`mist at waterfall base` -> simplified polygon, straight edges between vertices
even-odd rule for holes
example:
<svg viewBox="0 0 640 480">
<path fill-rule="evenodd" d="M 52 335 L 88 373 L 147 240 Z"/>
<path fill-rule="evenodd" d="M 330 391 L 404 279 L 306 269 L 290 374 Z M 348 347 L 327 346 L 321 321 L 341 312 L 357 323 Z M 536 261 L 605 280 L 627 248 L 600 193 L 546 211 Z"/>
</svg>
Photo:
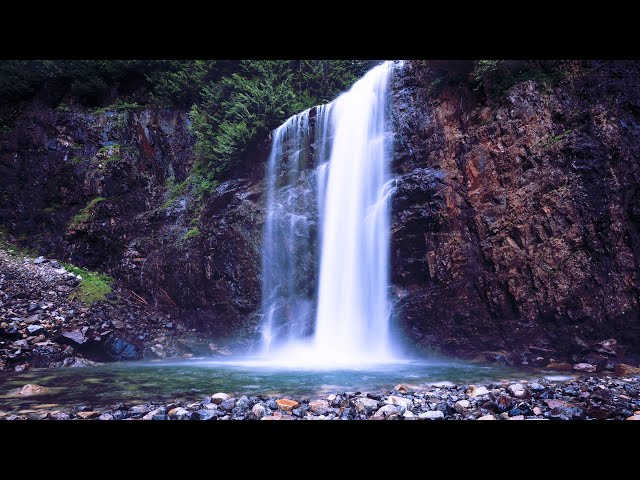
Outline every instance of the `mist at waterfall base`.
<svg viewBox="0 0 640 480">
<path fill-rule="evenodd" d="M 273 133 L 273 143 L 267 170 L 267 216 L 265 221 L 263 251 L 263 312 L 261 361 L 284 366 L 349 366 L 401 361 L 398 350 L 392 339 L 390 325 L 391 310 L 388 298 L 389 282 L 389 202 L 394 183 L 387 172 L 392 149 L 387 119 L 388 85 L 394 66 L 393 62 L 385 62 L 371 70 L 348 91 L 329 104 L 315 107 L 292 117 Z"/>
</svg>

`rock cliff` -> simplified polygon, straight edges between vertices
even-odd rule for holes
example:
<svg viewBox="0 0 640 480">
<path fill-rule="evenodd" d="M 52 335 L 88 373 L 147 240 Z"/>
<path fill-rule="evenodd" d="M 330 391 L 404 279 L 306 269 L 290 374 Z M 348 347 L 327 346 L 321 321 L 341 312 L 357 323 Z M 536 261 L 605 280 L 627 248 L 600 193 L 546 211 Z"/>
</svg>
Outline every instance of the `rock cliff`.
<svg viewBox="0 0 640 480">
<path fill-rule="evenodd" d="M 640 169 L 638 161 L 640 125 L 640 64 L 636 62 L 584 62 L 562 62 L 560 79 L 551 85 L 534 80 L 518 81 L 501 95 L 487 97 L 482 89 L 474 90 L 464 78 L 468 68 L 464 61 L 440 65 L 463 76 L 461 81 L 437 89 L 424 62 L 410 62 L 394 77 L 391 108 L 395 129 L 395 155 L 393 169 L 398 184 L 392 205 L 391 275 L 397 325 L 418 349 L 518 363 L 546 363 L 551 359 L 582 358 L 591 344 L 614 337 L 628 353 L 640 352 L 639 286 L 640 238 Z M 0 132 L 0 225 L 22 244 L 45 255 L 111 274 L 123 292 L 131 292 L 159 311 L 175 313 L 182 323 L 216 339 L 240 336 L 248 346 L 259 318 L 261 237 L 264 212 L 264 161 L 269 145 L 254 148 L 230 178 L 199 203 L 178 188 L 193 166 L 193 141 L 186 112 L 154 109 L 123 111 L 61 111 L 34 103 L 21 105 L 8 128 Z"/>
</svg>

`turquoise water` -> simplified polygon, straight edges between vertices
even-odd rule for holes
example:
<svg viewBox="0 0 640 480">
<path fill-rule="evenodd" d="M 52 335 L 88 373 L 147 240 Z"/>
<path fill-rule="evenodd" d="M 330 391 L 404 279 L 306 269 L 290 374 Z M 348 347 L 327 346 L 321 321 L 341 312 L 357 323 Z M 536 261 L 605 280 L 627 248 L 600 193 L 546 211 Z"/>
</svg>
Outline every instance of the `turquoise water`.
<svg viewBox="0 0 640 480">
<path fill-rule="evenodd" d="M 354 368 L 300 368 L 270 365 L 256 360 L 239 360 L 217 361 L 191 359 L 175 361 L 125 362 L 78 368 L 36 369 L 24 373 L 0 375 L 0 411 L 13 411 L 26 408 L 51 408 L 52 403 L 57 409 L 82 404 L 95 408 L 109 406 L 121 402 L 131 405 L 146 402 L 160 402 L 178 399 L 200 400 L 217 392 L 236 394 L 275 396 L 282 395 L 316 398 L 332 393 L 353 391 L 370 392 L 393 388 L 395 384 L 403 383 L 417 386 L 442 382 L 450 382 L 456 384 L 485 383 L 541 377 L 541 372 L 518 370 L 499 366 L 451 361 L 419 360 L 400 363 L 371 365 Z M 48 393 L 29 397 L 15 396 L 15 391 L 29 382 L 49 388 Z"/>
</svg>

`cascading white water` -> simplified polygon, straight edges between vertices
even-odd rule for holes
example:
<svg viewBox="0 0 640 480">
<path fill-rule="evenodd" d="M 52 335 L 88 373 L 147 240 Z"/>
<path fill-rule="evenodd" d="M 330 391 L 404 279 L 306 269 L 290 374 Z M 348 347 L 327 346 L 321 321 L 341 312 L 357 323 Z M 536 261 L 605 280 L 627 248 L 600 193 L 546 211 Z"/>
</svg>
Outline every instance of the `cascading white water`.
<svg viewBox="0 0 640 480">
<path fill-rule="evenodd" d="M 386 62 L 371 70 L 348 91 L 329 104 L 315 107 L 290 118 L 273 133 L 273 144 L 267 171 L 267 216 L 265 224 L 263 254 L 263 353 L 296 364 L 357 364 L 392 360 L 389 323 L 390 311 L 388 296 L 389 242 L 389 198 L 393 190 L 388 171 L 390 144 L 387 126 L 388 81 L 392 68 L 392 62 Z"/>
</svg>

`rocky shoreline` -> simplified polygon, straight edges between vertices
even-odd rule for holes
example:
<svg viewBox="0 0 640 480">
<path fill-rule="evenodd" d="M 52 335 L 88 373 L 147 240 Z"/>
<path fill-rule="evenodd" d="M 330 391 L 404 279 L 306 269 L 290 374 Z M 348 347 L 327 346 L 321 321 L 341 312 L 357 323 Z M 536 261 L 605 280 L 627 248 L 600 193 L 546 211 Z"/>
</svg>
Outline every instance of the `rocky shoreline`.
<svg viewBox="0 0 640 480">
<path fill-rule="evenodd" d="M 218 392 L 197 402 L 177 401 L 129 405 L 121 403 L 105 408 L 93 408 L 89 405 L 81 405 L 65 410 L 57 409 L 52 403 L 13 412 L 0 412 L 0 420 L 229 420 L 640 420 L 640 374 L 627 377 L 597 376 L 585 376 L 565 381 L 558 381 L 545 378 L 515 383 L 504 382 L 481 385 L 433 385 L 425 386 L 397 385 L 391 390 L 380 392 L 340 392 L 320 398 L 296 397 L 250 396 Z M 35 396 L 47 393 L 47 387 L 29 384 L 15 392 L 14 396 Z"/>
</svg>

